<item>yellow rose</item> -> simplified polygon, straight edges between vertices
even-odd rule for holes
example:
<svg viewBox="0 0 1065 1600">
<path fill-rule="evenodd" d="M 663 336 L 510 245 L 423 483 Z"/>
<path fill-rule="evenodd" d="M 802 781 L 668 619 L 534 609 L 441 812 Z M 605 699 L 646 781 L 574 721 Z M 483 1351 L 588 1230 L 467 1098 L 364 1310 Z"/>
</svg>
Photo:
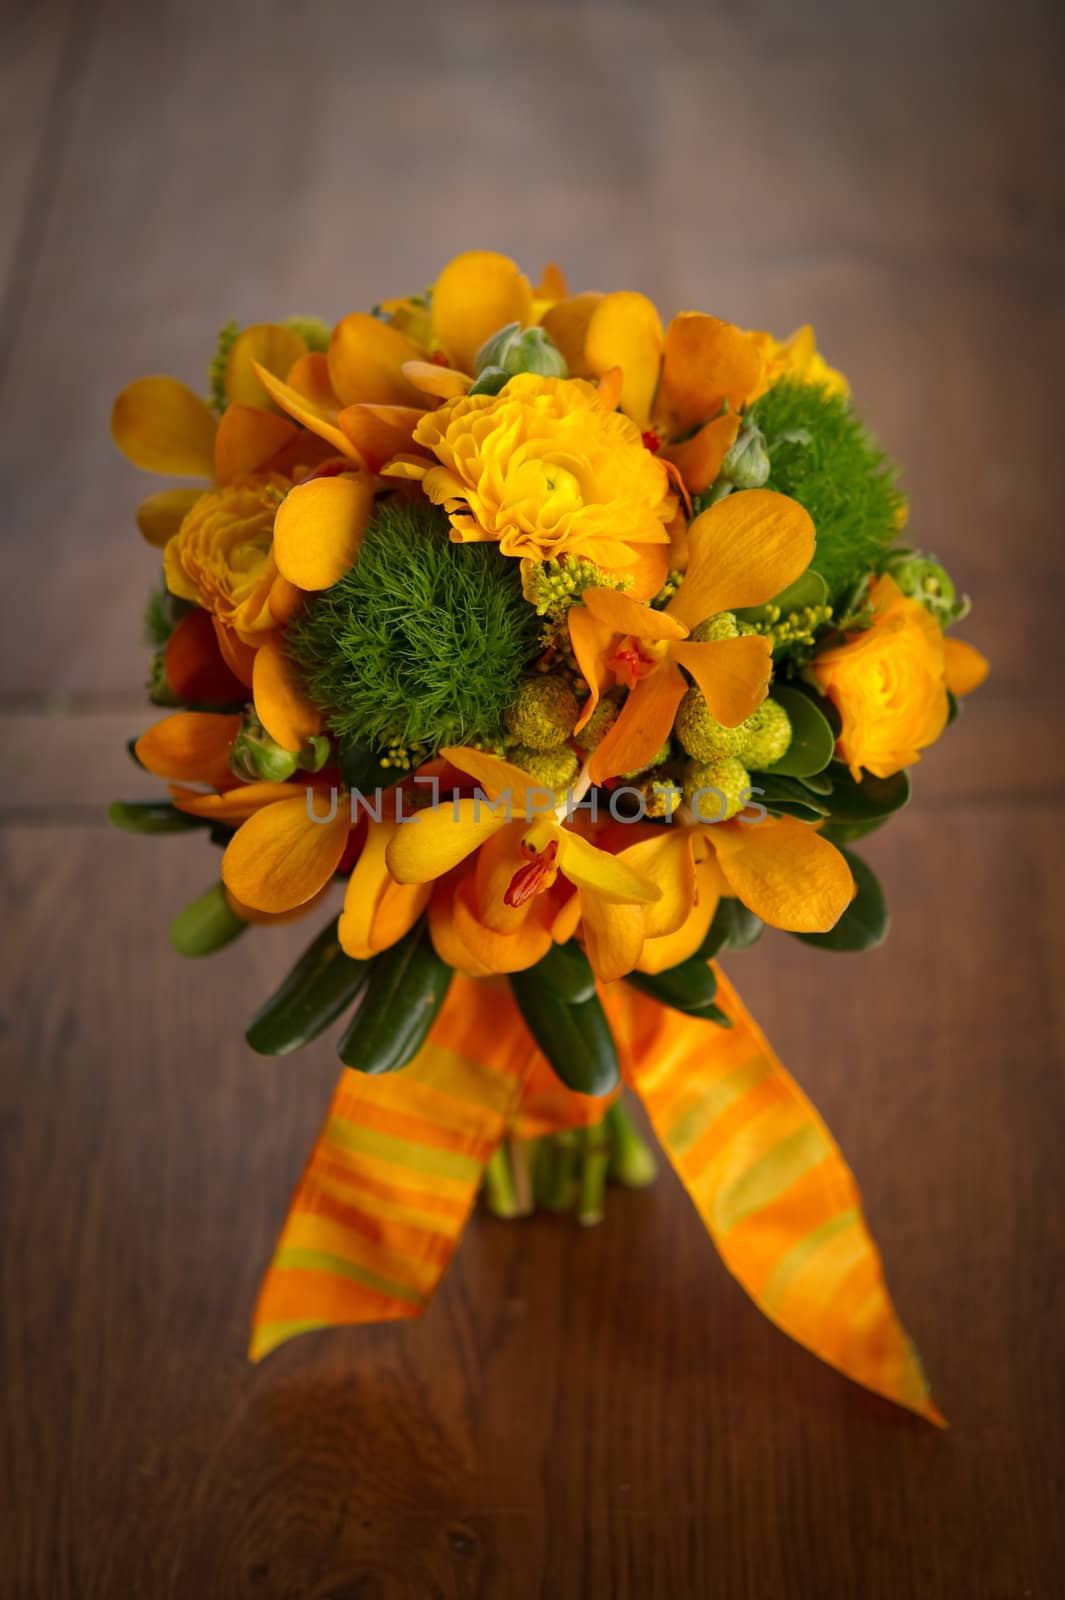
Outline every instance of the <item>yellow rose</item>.
<svg viewBox="0 0 1065 1600">
<path fill-rule="evenodd" d="M 200 496 L 164 549 L 166 583 L 172 594 L 198 603 L 234 630 L 245 643 L 257 644 L 284 619 L 278 604 L 288 586 L 278 573 L 273 552 L 273 531 L 276 512 L 291 483 L 279 474 L 267 474 L 243 480 Z"/>
<path fill-rule="evenodd" d="M 677 509 L 665 466 L 644 447 L 639 428 L 630 419 L 608 407 L 590 382 L 525 374 L 512 378 L 497 395 L 465 396 L 425 415 L 415 429 L 414 442 L 432 453 L 440 464 L 424 471 L 423 486 L 431 501 L 447 508 L 455 541 L 496 541 L 504 555 L 542 561 L 565 554 L 583 557 L 605 567 L 626 567 L 638 560 L 637 545 L 668 543 L 667 526 Z"/>
<path fill-rule="evenodd" d="M 948 716 L 944 642 L 940 626 L 918 602 L 904 596 L 890 575 L 878 579 L 869 596 L 876 617 L 872 627 L 814 659 L 811 667 L 819 688 L 836 706 L 843 721 L 836 754 L 848 764 L 855 780 L 860 780 L 862 768 L 883 779 L 920 760 L 919 751 L 934 742 L 944 729 Z"/>
</svg>

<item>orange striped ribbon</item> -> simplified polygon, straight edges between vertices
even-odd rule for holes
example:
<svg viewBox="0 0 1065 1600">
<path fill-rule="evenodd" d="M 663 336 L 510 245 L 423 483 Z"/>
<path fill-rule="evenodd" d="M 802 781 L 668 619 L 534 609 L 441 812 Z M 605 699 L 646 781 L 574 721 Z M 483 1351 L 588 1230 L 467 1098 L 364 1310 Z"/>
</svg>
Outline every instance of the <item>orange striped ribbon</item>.
<svg viewBox="0 0 1065 1600">
<path fill-rule="evenodd" d="M 682 1016 L 630 990 L 614 1030 L 626 1044 L 627 1074 L 644 1102 L 657 1135 L 727 1266 L 765 1315 L 799 1343 L 855 1381 L 941 1426 L 945 1422 L 932 1401 L 918 1354 L 900 1322 L 888 1294 L 879 1253 L 865 1223 L 857 1183 L 822 1119 L 781 1063 L 725 976 L 718 970 L 719 1002 L 734 1025 L 729 1029 Z"/>
</svg>

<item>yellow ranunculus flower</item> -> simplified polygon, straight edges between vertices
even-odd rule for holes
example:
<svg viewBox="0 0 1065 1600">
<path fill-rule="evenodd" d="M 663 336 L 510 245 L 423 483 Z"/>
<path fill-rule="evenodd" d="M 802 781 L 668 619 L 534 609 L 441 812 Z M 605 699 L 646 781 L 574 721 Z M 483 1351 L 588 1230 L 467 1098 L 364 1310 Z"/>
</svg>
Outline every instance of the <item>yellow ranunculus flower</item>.
<svg viewBox="0 0 1065 1600">
<path fill-rule="evenodd" d="M 862 768 L 879 777 L 887 777 L 920 760 L 919 751 L 933 743 L 943 731 L 948 717 L 945 650 L 941 628 L 919 602 L 905 597 L 892 577 L 885 575 L 878 580 L 869 594 L 874 616 L 873 626 L 814 659 L 811 667 L 820 691 L 835 704 L 843 721 L 836 754 L 849 765 L 853 778 L 860 780 Z"/>
<path fill-rule="evenodd" d="M 757 345 L 765 363 L 763 381 L 758 391 L 759 396 L 774 383 L 786 379 L 801 383 L 821 386 L 830 394 L 850 395 L 850 387 L 846 377 L 828 364 L 818 350 L 813 328 L 806 323 L 785 340 L 778 340 L 767 332 L 755 332 L 750 335 Z"/>
<path fill-rule="evenodd" d="M 291 482 L 279 474 L 271 473 L 249 478 L 200 496 L 164 549 L 166 584 L 173 594 L 200 604 L 221 622 L 231 627 L 245 643 L 256 644 L 285 618 L 287 598 L 282 592 L 292 587 L 279 575 L 273 552 L 273 529 L 276 512 Z"/>
<path fill-rule="evenodd" d="M 461 396 L 424 416 L 414 431 L 414 443 L 434 455 L 439 465 L 406 464 L 409 475 L 421 477 L 426 495 L 448 511 L 455 542 L 496 541 L 505 555 L 541 561 L 564 554 L 583 557 L 609 568 L 633 565 L 643 544 L 668 544 L 667 526 L 677 509 L 665 467 L 644 447 L 637 424 L 607 406 L 592 383 L 524 374 L 511 379 L 498 395 Z"/>
</svg>

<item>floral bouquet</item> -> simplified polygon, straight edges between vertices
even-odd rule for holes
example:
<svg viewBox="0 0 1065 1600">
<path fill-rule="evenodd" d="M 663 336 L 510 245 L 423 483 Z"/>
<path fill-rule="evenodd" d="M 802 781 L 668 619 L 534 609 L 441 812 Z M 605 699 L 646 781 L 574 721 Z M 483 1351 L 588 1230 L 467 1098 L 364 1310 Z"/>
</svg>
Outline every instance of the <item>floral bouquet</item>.
<svg viewBox="0 0 1065 1600">
<path fill-rule="evenodd" d="M 909 800 L 908 770 L 947 727 L 987 664 L 947 631 L 968 609 L 941 564 L 903 542 L 907 508 L 894 471 L 854 411 L 845 379 L 822 360 L 808 326 L 785 341 L 694 312 L 663 322 L 641 293 L 570 293 L 556 267 L 535 288 L 506 257 L 475 251 L 450 262 L 430 289 L 327 324 L 311 317 L 222 329 L 205 400 L 172 377 L 137 380 L 114 403 L 113 439 L 138 468 L 197 483 L 152 494 L 136 514 L 143 539 L 162 552 L 163 582 L 149 597 L 150 700 L 167 713 L 130 746 L 136 763 L 169 784 L 169 799 L 115 804 L 113 822 L 137 834 L 197 830 L 222 849 L 220 879 L 175 918 L 171 936 L 182 955 L 203 956 L 255 926 L 323 913 L 325 925 L 246 1031 L 257 1052 L 285 1055 L 340 1021 L 341 1084 L 295 1197 L 255 1313 L 254 1358 L 307 1328 L 420 1315 L 444 1272 L 479 1192 L 500 1217 L 543 1206 L 597 1222 L 607 1182 L 648 1183 L 655 1161 L 620 1097 L 633 1090 L 727 1265 L 769 1317 L 826 1360 L 875 1391 L 937 1420 L 917 1356 L 893 1310 L 853 1178 L 830 1134 L 744 1009 L 716 958 L 750 945 L 768 925 L 830 951 L 862 951 L 884 938 L 888 913 L 875 875 L 852 847 Z"/>
</svg>

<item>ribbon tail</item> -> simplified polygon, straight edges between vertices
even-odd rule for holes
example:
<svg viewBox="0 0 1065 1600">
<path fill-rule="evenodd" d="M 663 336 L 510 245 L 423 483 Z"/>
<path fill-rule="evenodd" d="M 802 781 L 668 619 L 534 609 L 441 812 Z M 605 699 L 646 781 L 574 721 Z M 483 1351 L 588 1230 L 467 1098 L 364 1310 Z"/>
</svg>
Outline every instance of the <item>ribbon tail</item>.
<svg viewBox="0 0 1065 1600">
<path fill-rule="evenodd" d="M 933 1403 L 918 1354 L 896 1314 L 885 1283 L 880 1255 L 867 1227 L 856 1182 L 823 1120 L 781 1063 L 725 976 L 718 970 L 718 1000 L 734 1025 L 728 1029 L 681 1015 L 629 990 L 626 1011 L 619 1005 L 616 1032 L 626 1043 L 628 1076 L 644 1102 L 657 1135 L 729 1269 L 766 1316 L 814 1354 L 860 1384 L 942 1427 L 947 1424 Z"/>
<path fill-rule="evenodd" d="M 473 1207 L 484 1170 L 518 1104 L 536 1051 L 508 991 L 492 995 L 492 1026 L 485 1027 L 484 985 L 457 975 L 429 1039 L 414 1060 L 399 1073 L 373 1078 L 345 1069 L 293 1200 L 274 1257 L 263 1281 L 253 1319 L 250 1358 L 256 1362 L 297 1334 L 324 1327 L 418 1317 L 424 1312 L 455 1251 Z"/>
</svg>

